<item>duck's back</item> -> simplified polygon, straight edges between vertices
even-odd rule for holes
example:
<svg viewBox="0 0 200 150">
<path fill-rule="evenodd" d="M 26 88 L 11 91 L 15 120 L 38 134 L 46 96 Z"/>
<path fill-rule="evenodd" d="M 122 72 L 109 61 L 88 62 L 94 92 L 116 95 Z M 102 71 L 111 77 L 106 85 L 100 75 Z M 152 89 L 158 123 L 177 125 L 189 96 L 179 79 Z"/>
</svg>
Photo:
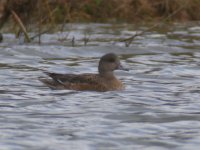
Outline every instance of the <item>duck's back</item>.
<svg viewBox="0 0 200 150">
<path fill-rule="evenodd" d="M 53 79 L 42 79 L 41 81 L 50 87 L 54 89 L 65 89 L 76 90 L 85 91 L 83 90 L 90 91 L 100 91 L 105 92 L 103 91 L 118 90 L 123 89 L 123 85 L 120 81 L 115 78 L 109 80 L 103 77 L 102 77 L 98 74 L 81 74 L 77 75 L 73 74 L 63 74 L 49 73 L 45 73 Z"/>
</svg>

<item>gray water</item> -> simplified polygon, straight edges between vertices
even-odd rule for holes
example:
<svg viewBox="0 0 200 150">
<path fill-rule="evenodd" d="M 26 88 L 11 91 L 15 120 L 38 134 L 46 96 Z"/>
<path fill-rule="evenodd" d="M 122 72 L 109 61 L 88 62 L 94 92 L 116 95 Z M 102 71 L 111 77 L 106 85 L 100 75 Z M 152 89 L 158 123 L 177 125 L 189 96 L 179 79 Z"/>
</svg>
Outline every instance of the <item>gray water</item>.
<svg viewBox="0 0 200 150">
<path fill-rule="evenodd" d="M 169 149 L 182 150 L 187 149 L 198 150 L 200 146 L 200 84 L 200 30 L 199 23 L 191 23 L 187 24 L 178 24 L 164 25 L 137 37 L 129 47 L 125 47 L 123 42 L 116 42 L 117 39 L 129 37 L 137 31 L 143 31 L 150 26 L 138 26 L 122 24 L 121 25 L 99 24 L 77 24 L 67 25 L 63 33 L 42 34 L 40 45 L 37 38 L 31 44 L 23 44 L 21 40 L 15 39 L 14 35 L 9 33 L 4 33 L 4 42 L 0 44 L 0 149 L 3 150 L 65 150 L 124 150 L 164 150 Z M 125 83 L 126 89 L 122 91 L 99 92 L 63 90 L 52 90 L 47 87 L 38 81 L 38 77 L 45 76 L 44 71 L 63 73 L 95 73 L 97 70 L 98 61 L 101 56 L 109 52 L 115 52 L 119 55 L 123 64 L 131 70 L 129 72 L 117 71 L 115 73 L 117 77 Z M 89 42 L 84 47 L 84 38 L 89 38 Z M 74 47 L 72 47 L 72 38 L 74 38 Z"/>
</svg>

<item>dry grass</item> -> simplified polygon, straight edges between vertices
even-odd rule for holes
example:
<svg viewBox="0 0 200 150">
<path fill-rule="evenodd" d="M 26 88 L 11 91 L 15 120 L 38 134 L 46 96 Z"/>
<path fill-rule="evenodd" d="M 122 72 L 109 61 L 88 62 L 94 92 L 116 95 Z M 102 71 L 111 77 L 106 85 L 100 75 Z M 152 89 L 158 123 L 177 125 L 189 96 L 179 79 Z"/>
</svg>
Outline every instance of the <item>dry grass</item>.
<svg viewBox="0 0 200 150">
<path fill-rule="evenodd" d="M 53 24 L 67 22 L 126 22 L 133 23 L 151 21 L 159 21 L 168 16 L 168 21 L 189 21 L 200 20 L 200 0 L 0 0 L 0 26 L 6 21 L 9 16 L 9 10 L 14 10 L 20 17 L 25 23 L 31 20 L 34 20 L 30 23 L 40 23 L 44 24 L 49 23 Z"/>
</svg>

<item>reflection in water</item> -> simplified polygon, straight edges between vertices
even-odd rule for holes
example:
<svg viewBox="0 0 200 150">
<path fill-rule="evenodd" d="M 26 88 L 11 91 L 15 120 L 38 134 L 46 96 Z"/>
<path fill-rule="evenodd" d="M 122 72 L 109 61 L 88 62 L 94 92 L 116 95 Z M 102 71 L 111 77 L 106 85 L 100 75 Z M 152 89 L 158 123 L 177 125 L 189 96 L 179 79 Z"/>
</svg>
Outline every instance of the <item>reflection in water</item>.
<svg viewBox="0 0 200 150">
<path fill-rule="evenodd" d="M 110 149 L 160 149 L 196 149 L 200 146 L 199 142 L 200 134 L 199 130 L 200 126 L 200 111 L 199 94 L 200 72 L 199 31 L 193 30 L 196 27 L 186 26 L 171 26 L 147 33 L 148 34 L 137 38 L 129 48 L 125 48 L 122 42 L 114 45 L 108 41 L 117 36 L 125 37 L 129 35 L 129 30 L 134 32 L 134 28 L 127 28 L 121 25 L 118 29 L 114 29 L 109 25 L 96 25 L 93 38 L 86 47 L 69 47 L 57 40 L 55 34 L 43 36 L 43 45 L 32 44 L 28 45 L 17 45 L 10 34 L 5 35 L 5 40 L 11 43 L 1 43 L 0 48 L 0 77 L 1 81 L 0 86 L 0 124 L 1 140 L 0 145 L 1 149 Z M 130 68 L 129 72 L 116 71 L 117 76 L 126 84 L 126 90 L 122 91 L 114 91 L 101 93 L 97 92 L 86 92 L 63 90 L 52 90 L 42 84 L 37 77 L 44 76 L 43 71 L 49 71 L 61 73 L 75 73 L 96 72 L 99 57 L 108 52 L 115 52 L 119 54 L 123 64 Z M 74 29 L 69 36 L 73 34 L 78 36 L 76 39 L 81 41 L 82 33 Z M 105 38 L 106 36 L 108 40 L 99 40 Z"/>
</svg>

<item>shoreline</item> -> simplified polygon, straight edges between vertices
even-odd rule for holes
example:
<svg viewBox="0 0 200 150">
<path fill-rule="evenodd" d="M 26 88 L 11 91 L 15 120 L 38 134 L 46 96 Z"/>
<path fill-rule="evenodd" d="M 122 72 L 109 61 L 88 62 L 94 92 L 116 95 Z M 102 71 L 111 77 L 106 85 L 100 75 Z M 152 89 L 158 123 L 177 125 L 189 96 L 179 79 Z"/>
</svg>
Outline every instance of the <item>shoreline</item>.
<svg viewBox="0 0 200 150">
<path fill-rule="evenodd" d="M 0 13 L 0 20 L 2 24 L 12 19 L 10 11 L 15 11 L 19 16 L 24 24 L 32 24 L 30 23 L 39 24 L 56 24 L 65 22 L 68 23 L 87 23 L 91 22 L 102 23 L 124 23 L 122 22 L 130 23 L 157 22 L 164 20 L 168 22 L 179 22 L 196 21 L 200 20 L 200 7 L 200 1 L 194 0 L 189 0 L 185 1 L 181 0 L 175 0 L 171 1 L 167 0 L 158 0 L 154 1 L 150 0 L 121 0 L 120 2 L 117 0 L 84 0 L 86 1 L 78 0 L 53 0 L 49 1 L 31 0 L 4 0 L 4 3 L 0 2 L 1 6 Z"/>
</svg>

